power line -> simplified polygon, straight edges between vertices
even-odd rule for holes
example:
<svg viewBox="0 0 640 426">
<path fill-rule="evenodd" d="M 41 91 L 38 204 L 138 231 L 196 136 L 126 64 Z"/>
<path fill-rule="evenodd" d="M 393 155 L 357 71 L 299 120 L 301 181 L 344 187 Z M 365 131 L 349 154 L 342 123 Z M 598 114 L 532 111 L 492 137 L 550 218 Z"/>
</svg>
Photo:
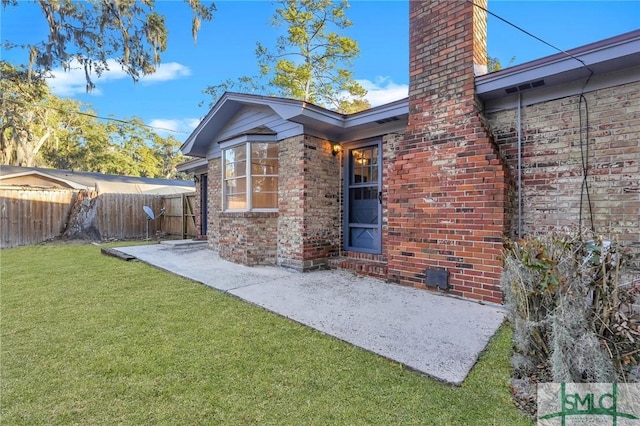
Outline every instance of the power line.
<svg viewBox="0 0 640 426">
<path fill-rule="evenodd" d="M 574 59 L 579 62 L 587 69 L 593 74 L 593 72 L 585 62 L 579 58 L 556 46 L 535 35 L 528 31 L 500 16 L 494 13 L 482 6 L 476 3 L 472 0 L 466 0 L 471 4 L 503 22 L 527 35 L 548 46 Z"/>
<path fill-rule="evenodd" d="M 588 181 L 589 171 L 589 115 L 588 102 L 584 95 L 586 88 L 595 72 L 581 59 L 559 48 L 502 17 L 477 4 L 472 0 L 466 0 L 471 4 L 518 30 L 552 48 L 581 63 L 583 67 L 589 71 L 589 75 L 586 79 L 582 87 L 579 97 L 578 109 L 580 134 L 579 134 L 581 161 L 583 176 L 580 195 L 579 214 L 579 227 L 582 228 L 584 199 L 586 194 L 588 212 L 591 224 L 590 229 L 595 232 L 593 209 Z M 583 103 L 585 106 L 585 117 L 583 121 Z"/>
<path fill-rule="evenodd" d="M 119 123 L 128 124 L 144 127 L 155 130 L 165 131 L 180 134 L 190 134 L 190 132 L 181 131 L 149 125 L 148 124 L 135 122 L 131 120 L 125 120 L 112 117 L 105 117 L 94 114 L 81 111 L 71 111 L 50 105 L 44 105 L 19 101 L 8 98 L 2 98 L 2 101 L 7 101 L 24 106 L 35 107 L 54 110 L 65 113 L 76 114 L 95 118 L 101 120 L 119 122 Z"/>
</svg>

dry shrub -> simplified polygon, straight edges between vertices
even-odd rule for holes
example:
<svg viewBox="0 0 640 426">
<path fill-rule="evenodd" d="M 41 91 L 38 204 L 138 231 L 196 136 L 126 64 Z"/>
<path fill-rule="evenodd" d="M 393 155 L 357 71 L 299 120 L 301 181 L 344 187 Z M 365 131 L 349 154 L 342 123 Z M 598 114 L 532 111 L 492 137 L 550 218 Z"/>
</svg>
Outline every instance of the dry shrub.
<svg viewBox="0 0 640 426">
<path fill-rule="evenodd" d="M 617 245 L 589 232 L 574 229 L 536 235 L 509 244 L 505 250 L 505 266 L 502 280 L 505 302 L 514 331 L 514 345 L 513 365 L 516 378 L 536 377 L 536 381 L 573 382 L 608 382 L 633 380 L 629 373 L 640 360 L 640 319 L 631 308 L 639 290 L 631 281 L 623 283 L 621 277 L 627 255 Z"/>
</svg>

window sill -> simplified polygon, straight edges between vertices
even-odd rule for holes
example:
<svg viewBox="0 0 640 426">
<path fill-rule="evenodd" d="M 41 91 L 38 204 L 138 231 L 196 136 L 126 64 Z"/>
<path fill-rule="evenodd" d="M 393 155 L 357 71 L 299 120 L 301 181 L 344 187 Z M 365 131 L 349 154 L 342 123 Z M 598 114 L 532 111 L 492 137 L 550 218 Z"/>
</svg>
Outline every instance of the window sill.
<svg viewBox="0 0 640 426">
<path fill-rule="evenodd" d="M 220 217 L 225 218 L 261 218 L 278 217 L 280 212 L 276 211 L 224 211 L 219 214 Z"/>
</svg>

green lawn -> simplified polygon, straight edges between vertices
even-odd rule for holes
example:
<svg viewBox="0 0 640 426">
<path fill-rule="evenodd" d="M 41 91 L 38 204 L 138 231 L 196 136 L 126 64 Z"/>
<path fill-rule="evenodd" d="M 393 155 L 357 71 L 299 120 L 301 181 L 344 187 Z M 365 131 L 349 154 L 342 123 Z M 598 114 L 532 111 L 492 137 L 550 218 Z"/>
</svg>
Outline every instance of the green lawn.
<svg viewBox="0 0 640 426">
<path fill-rule="evenodd" d="M 48 244 L 0 251 L 1 356 L 0 360 L 1 424 L 274 424 L 462 424 L 518 425 L 531 423 L 514 407 L 508 390 L 510 330 L 503 326 L 462 387 L 452 387 L 404 369 L 399 365 L 218 292 L 141 263 L 127 262 L 100 254 L 100 247 L 88 244 Z"/>
</svg>

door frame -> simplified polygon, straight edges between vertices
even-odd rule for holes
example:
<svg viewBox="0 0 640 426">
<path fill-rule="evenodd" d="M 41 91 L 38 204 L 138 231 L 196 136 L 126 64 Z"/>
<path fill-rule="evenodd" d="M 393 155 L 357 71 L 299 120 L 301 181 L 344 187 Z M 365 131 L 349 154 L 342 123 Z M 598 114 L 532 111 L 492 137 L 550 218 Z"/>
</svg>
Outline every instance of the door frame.
<svg viewBox="0 0 640 426">
<path fill-rule="evenodd" d="M 200 216 L 201 220 L 200 226 L 201 236 L 207 238 L 208 206 L 208 173 L 200 174 L 200 208 L 201 212 Z"/>
<path fill-rule="evenodd" d="M 382 254 L 382 193 L 383 185 L 382 180 L 383 172 L 383 144 L 381 138 L 374 138 L 343 145 L 343 193 L 343 246 L 346 251 L 374 254 Z M 351 153 L 354 150 L 375 146 L 378 148 L 378 174 L 377 178 L 378 192 L 378 217 L 377 230 L 378 240 L 376 249 L 371 249 L 349 246 L 350 234 L 350 224 L 349 220 L 350 206 L 350 195 L 349 191 L 351 187 L 350 181 L 352 172 Z"/>
</svg>

